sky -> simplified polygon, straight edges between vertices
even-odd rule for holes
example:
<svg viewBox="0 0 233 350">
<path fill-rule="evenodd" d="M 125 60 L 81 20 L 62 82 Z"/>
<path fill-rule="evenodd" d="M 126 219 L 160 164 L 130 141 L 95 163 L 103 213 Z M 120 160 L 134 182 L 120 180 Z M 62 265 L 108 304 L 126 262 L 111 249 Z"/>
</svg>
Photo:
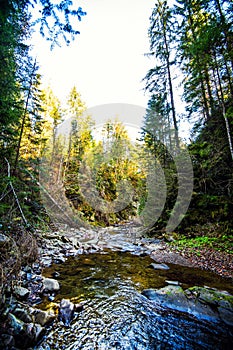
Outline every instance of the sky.
<svg viewBox="0 0 233 350">
<path fill-rule="evenodd" d="M 55 94 L 63 101 L 67 96 L 72 87 L 76 86 L 88 108 L 107 103 L 129 103 L 146 107 L 148 99 L 143 90 L 144 86 L 143 79 L 152 63 L 144 54 L 149 52 L 149 41 L 147 33 L 149 26 L 149 18 L 151 14 L 154 2 L 150 0 L 81 0 L 77 2 L 87 13 L 79 24 L 80 33 L 68 48 L 65 44 L 61 47 L 55 47 L 52 52 L 48 42 L 34 34 L 32 43 L 34 47 L 33 53 L 37 58 L 40 67 L 40 72 L 43 76 L 44 85 L 50 84 Z"/>
<path fill-rule="evenodd" d="M 79 24 L 80 35 L 77 35 L 75 41 L 68 46 L 64 43 L 61 47 L 56 47 L 51 51 L 50 44 L 38 34 L 34 34 L 32 39 L 33 55 L 37 57 L 44 86 L 50 85 L 54 93 L 64 103 L 72 87 L 75 86 L 86 104 L 87 108 L 113 103 L 126 103 L 146 108 L 149 97 L 144 90 L 145 83 L 142 81 L 149 69 L 155 66 L 155 62 L 144 55 L 149 52 L 149 44 L 148 31 L 150 24 L 150 17 L 154 4 L 154 0 L 77 0 L 78 5 L 87 13 Z M 182 120 L 180 124 L 180 137 L 188 138 L 190 126 L 187 121 Z M 177 104 L 179 111 L 183 112 L 180 99 Z"/>
</svg>

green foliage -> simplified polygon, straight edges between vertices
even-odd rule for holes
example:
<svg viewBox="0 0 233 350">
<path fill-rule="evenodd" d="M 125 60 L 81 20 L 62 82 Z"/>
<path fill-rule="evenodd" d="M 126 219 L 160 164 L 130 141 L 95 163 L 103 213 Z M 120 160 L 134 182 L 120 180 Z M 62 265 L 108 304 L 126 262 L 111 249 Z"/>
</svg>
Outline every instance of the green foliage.
<svg viewBox="0 0 233 350">
<path fill-rule="evenodd" d="M 77 129 L 79 133 L 76 137 L 77 142 L 72 143 L 69 151 L 70 157 L 69 164 L 66 168 L 65 177 L 64 181 L 66 190 L 66 195 L 78 212 L 83 214 L 83 219 L 97 225 L 110 225 L 137 215 L 138 202 L 143 190 L 144 184 L 141 178 L 146 175 L 141 171 L 139 171 L 139 162 L 134 154 L 135 150 L 131 148 L 131 144 L 127 132 L 122 124 L 118 122 L 108 122 L 104 125 L 102 133 L 103 139 L 97 143 L 93 140 L 88 142 L 88 147 L 86 146 L 87 142 L 85 135 L 89 135 L 87 126 L 84 133 L 80 134 L 84 120 L 77 118 Z M 131 191 L 127 184 L 128 181 L 134 190 L 132 201 L 125 205 L 131 195 Z M 124 193 L 125 197 L 121 198 L 122 194 L 118 186 L 120 183 L 124 183 Z M 112 210 L 108 208 L 112 205 L 119 205 L 122 209 Z M 80 179 L 85 189 L 85 193 L 81 192 L 84 190 L 80 186 Z"/>
<path fill-rule="evenodd" d="M 168 92 L 168 83 L 164 82 L 167 67 L 164 63 L 169 61 L 171 66 L 175 64 L 178 71 L 182 70 L 184 79 L 181 84 L 183 88 L 183 99 L 186 103 L 187 118 L 195 118 L 195 123 L 189 146 L 189 152 L 192 159 L 194 174 L 194 190 L 189 209 L 177 230 L 191 237 L 197 231 L 202 232 L 201 226 L 214 224 L 222 226 L 221 236 L 226 228 L 229 233 L 233 226 L 232 217 L 233 204 L 232 200 L 233 188 L 232 168 L 233 164 L 232 131 L 233 82 L 232 37 L 232 1 L 221 2 L 217 0 L 209 1 L 194 1 L 178 0 L 173 8 L 168 8 L 166 2 L 156 1 L 155 6 L 152 12 L 150 30 L 151 50 L 150 55 L 157 58 L 155 68 L 150 70 L 146 77 L 146 89 L 151 93 L 143 127 L 143 139 L 146 147 L 159 160 L 164 172 L 168 188 L 167 201 L 162 215 L 154 227 L 155 232 L 159 228 L 165 227 L 168 216 L 176 200 L 177 191 L 176 172 L 172 159 L 175 149 L 169 121 L 169 106 L 167 102 Z M 170 21 L 174 24 L 172 30 L 167 25 Z M 168 46 L 164 45 L 167 38 Z M 177 60 L 171 60 L 174 56 Z"/>
<path fill-rule="evenodd" d="M 222 235 L 218 237 L 216 237 L 202 236 L 194 238 L 190 238 L 184 237 L 174 241 L 171 245 L 175 245 L 179 249 L 188 248 L 192 251 L 198 254 L 198 251 L 202 249 L 203 248 L 211 248 L 220 251 L 224 251 L 230 254 L 233 254 L 233 236 L 231 235 Z"/>
</svg>

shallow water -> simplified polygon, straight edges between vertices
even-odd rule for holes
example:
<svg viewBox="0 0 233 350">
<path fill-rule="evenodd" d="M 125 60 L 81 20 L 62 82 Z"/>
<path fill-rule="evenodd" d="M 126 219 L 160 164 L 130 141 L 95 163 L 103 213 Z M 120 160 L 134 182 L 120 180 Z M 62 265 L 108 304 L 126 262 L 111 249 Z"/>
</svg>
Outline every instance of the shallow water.
<svg viewBox="0 0 233 350">
<path fill-rule="evenodd" d="M 63 298 L 67 298 L 76 302 L 84 302 L 84 309 L 81 313 L 77 313 L 67 329 L 59 320 L 51 326 L 46 337 L 37 349 L 82 349 L 89 350 L 98 349 L 102 350 L 113 349 L 137 350 L 172 349 L 230 349 L 231 337 L 231 330 L 223 324 L 211 324 L 202 320 L 158 306 L 140 294 L 146 288 L 161 288 L 169 283 L 165 281 L 179 281 L 184 289 L 196 285 L 213 287 L 233 293 L 233 287 L 230 283 L 212 273 L 197 269 L 168 264 L 170 270 L 155 270 L 150 265 L 154 261 L 148 256 L 139 256 L 126 252 L 106 250 L 101 253 L 95 253 L 79 255 L 75 258 L 69 258 L 64 264 L 57 264 L 44 270 L 44 276 L 51 277 L 54 271 L 59 272 L 60 276 L 57 278 L 61 285 L 61 290 L 56 296 L 54 302 L 58 303 Z M 45 299 L 40 308 L 49 309 L 54 305 Z"/>
</svg>

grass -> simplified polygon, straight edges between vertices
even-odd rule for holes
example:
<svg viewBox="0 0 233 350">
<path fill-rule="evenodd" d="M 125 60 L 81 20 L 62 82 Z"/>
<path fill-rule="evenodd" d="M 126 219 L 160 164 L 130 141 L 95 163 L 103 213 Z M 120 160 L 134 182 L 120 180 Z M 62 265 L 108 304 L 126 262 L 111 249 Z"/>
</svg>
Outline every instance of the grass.
<svg viewBox="0 0 233 350">
<path fill-rule="evenodd" d="M 173 243 L 172 241 L 171 245 L 175 245 L 178 249 L 189 248 L 194 251 L 198 254 L 198 249 L 206 248 L 210 248 L 214 249 L 218 251 L 222 251 L 231 254 L 233 254 L 233 235 L 223 235 L 219 237 L 213 237 L 203 236 L 192 238 L 183 237 L 176 239 Z"/>
</svg>

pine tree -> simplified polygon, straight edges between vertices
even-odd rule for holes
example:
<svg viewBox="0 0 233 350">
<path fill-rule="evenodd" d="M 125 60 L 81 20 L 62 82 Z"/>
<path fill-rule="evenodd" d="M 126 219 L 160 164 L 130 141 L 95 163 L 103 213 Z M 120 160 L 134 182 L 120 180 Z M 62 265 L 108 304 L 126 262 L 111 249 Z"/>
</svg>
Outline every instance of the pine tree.
<svg viewBox="0 0 233 350">
<path fill-rule="evenodd" d="M 173 34 L 174 23 L 171 9 L 167 6 L 167 1 L 161 0 L 163 1 L 158 0 L 155 5 L 150 20 L 149 36 L 150 40 L 150 51 L 149 55 L 156 59 L 155 64 L 157 65 L 149 71 L 144 79 L 146 80 L 146 90 L 152 93 L 154 97 L 158 95 L 158 101 L 162 98 L 167 99 L 166 105 L 169 106 L 169 110 L 174 128 L 175 134 L 175 147 L 179 150 L 179 146 L 178 125 L 174 97 L 174 88 L 172 74 L 172 66 L 174 63 L 174 55 L 172 51 L 174 45 L 175 37 Z"/>
</svg>

